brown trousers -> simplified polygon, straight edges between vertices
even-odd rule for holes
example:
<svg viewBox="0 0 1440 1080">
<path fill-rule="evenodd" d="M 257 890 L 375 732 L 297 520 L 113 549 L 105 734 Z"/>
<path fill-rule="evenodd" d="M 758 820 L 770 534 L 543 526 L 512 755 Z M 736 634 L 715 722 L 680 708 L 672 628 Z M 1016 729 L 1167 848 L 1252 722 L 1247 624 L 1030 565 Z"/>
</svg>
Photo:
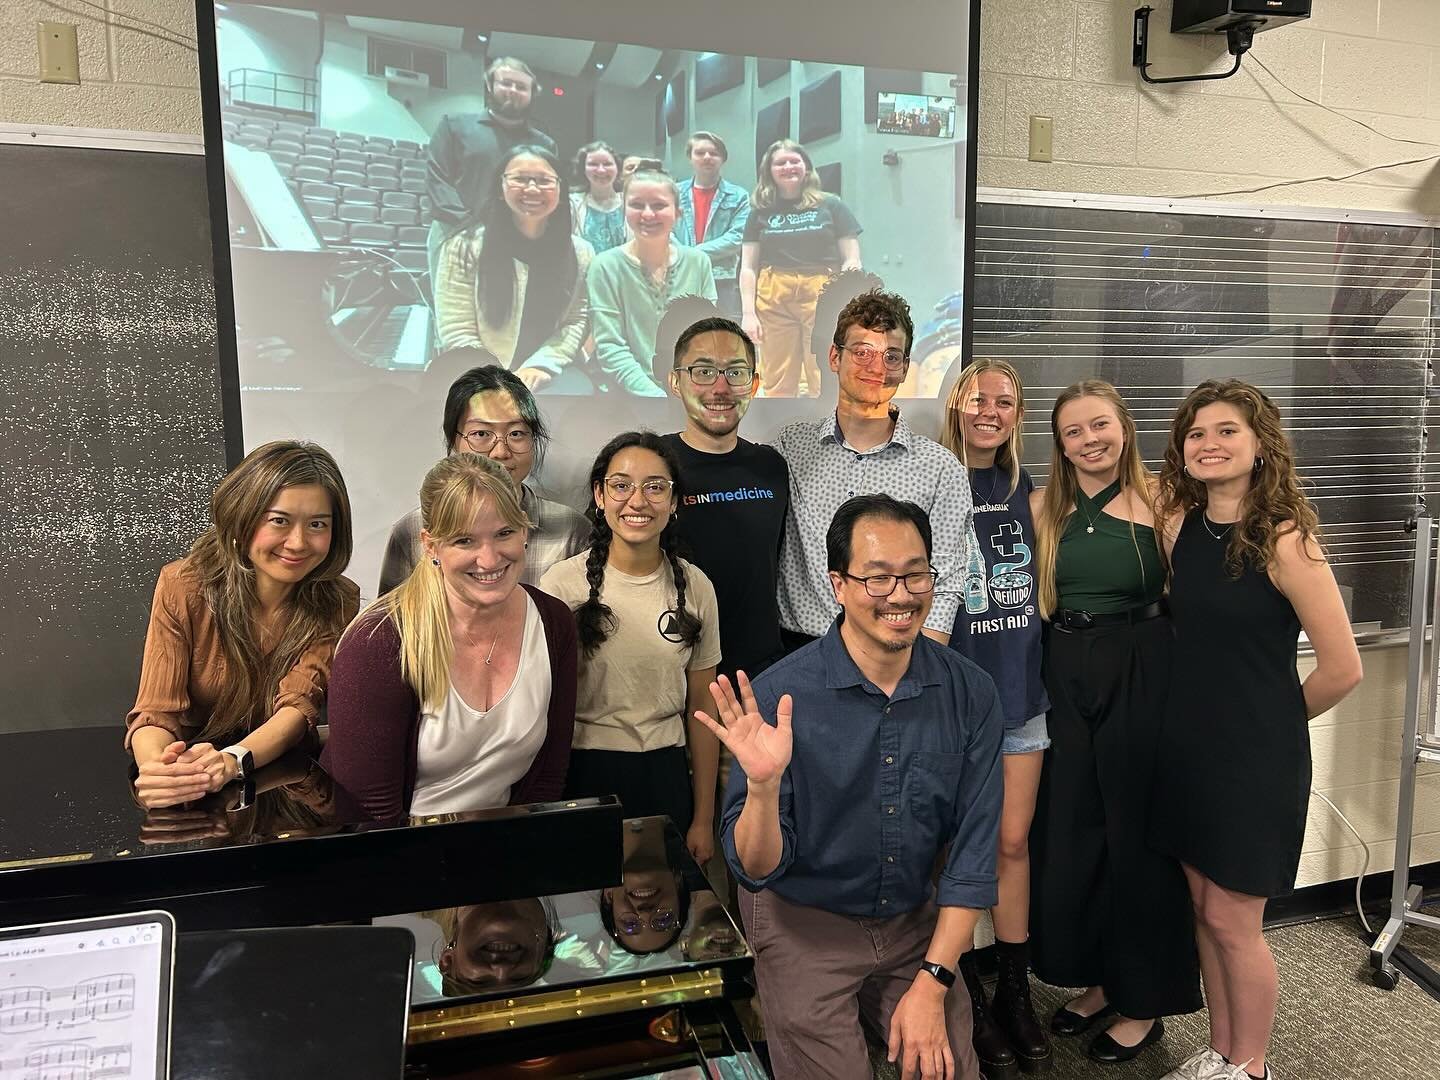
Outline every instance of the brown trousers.
<svg viewBox="0 0 1440 1080">
<path fill-rule="evenodd" d="M 914 980 L 938 921 L 936 907 L 929 902 L 912 912 L 886 919 L 845 916 L 791 903 L 768 889 L 755 893 L 739 889 L 739 904 L 749 943 L 756 958 L 756 978 L 775 1080 L 872 1080 L 866 1030 L 884 1046 L 894 1011 Z M 959 1080 L 979 1080 L 979 1070 L 971 1040 L 970 999 L 959 984 L 946 995 L 947 1030 Z"/>
<path fill-rule="evenodd" d="M 807 396 L 818 396 L 821 375 L 811 351 L 811 338 L 819 294 L 828 279 L 825 272 L 816 274 L 766 267 L 759 272 L 754 312 L 762 327 L 762 338 L 759 344 L 759 360 L 763 394 L 767 397 L 797 397 L 803 379 Z"/>
</svg>

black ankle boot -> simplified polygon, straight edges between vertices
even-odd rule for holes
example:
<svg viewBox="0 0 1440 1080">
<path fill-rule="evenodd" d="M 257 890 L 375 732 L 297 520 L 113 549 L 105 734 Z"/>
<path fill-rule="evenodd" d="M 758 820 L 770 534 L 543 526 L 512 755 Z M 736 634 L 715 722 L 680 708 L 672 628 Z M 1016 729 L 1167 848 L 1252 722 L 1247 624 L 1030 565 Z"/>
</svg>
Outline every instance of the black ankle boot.
<svg viewBox="0 0 1440 1080">
<path fill-rule="evenodd" d="M 988 1006 L 980 979 L 973 962 L 973 954 L 968 952 L 960 959 L 959 970 L 970 996 L 972 1008 L 972 1040 L 984 1080 L 1014 1080 L 1018 1075 L 1017 1060 L 997 1026 Z"/>
<path fill-rule="evenodd" d="M 1052 1064 L 1052 1051 L 1047 1036 L 1034 1011 L 1031 998 L 1028 971 L 1028 942 L 1008 943 L 997 940 L 995 945 L 998 967 L 996 992 L 993 1004 L 994 1022 L 1004 1034 L 1022 1070 L 1027 1073 L 1048 1071 Z"/>
</svg>

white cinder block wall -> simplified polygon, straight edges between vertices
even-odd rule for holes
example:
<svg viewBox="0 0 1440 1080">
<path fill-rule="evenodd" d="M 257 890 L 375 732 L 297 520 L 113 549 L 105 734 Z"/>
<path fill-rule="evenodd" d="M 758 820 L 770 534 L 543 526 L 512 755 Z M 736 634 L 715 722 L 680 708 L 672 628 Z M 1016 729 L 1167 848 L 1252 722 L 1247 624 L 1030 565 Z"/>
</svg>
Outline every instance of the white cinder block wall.
<svg viewBox="0 0 1440 1080">
<path fill-rule="evenodd" d="M 1184 197 L 1304 179 L 1302 183 L 1226 198 L 1230 201 L 1385 210 L 1440 215 L 1440 162 L 1432 161 L 1340 180 L 1307 180 L 1440 153 L 1440 0 L 1317 0 L 1310 22 L 1260 34 L 1240 74 L 1229 80 L 1185 86 L 1145 87 L 1130 66 L 1131 13 L 1139 0 L 985 0 L 982 24 L 979 183 L 987 187 Z M 0 122 L 198 134 L 201 129 L 195 53 L 175 39 L 195 42 L 190 0 L 94 0 L 108 15 L 83 5 L 7 0 L 0 7 Z M 1334 799 L 1373 845 L 1372 871 L 1391 867 L 1397 790 L 1399 725 L 1404 699 L 1404 650 L 1367 650 L 1365 683 L 1348 702 L 1312 724 L 1316 787 Z M 1359 847 L 1322 802 L 1313 799 L 1300 881 L 1301 886 L 1351 876 L 1360 869 Z M 1220 70 L 1229 62 L 1221 39 L 1170 37 L 1170 0 L 1151 0 L 1154 75 Z M 41 20 L 80 23 L 81 86 L 38 84 L 35 23 Z M 1440 770 L 1428 769 L 1418 792 L 1415 863 L 1440 860 Z M 1027 162 L 1029 116 L 1054 118 L 1054 162 Z M 1290 94 L 1255 63 L 1258 58 L 1295 91 L 1391 135 L 1425 144 L 1396 142 Z"/>
</svg>

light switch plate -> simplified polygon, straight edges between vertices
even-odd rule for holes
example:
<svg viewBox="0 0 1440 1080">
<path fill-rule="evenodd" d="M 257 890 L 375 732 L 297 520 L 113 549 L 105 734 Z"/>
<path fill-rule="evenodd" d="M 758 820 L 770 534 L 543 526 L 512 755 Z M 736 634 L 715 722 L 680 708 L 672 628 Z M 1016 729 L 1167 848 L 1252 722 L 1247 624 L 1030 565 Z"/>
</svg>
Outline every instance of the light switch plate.
<svg viewBox="0 0 1440 1080">
<path fill-rule="evenodd" d="M 80 84 L 78 52 L 77 29 L 75 25 L 56 22 L 40 22 L 38 26 L 38 39 L 40 62 L 40 82 L 45 83 Z"/>
<path fill-rule="evenodd" d="M 1029 122 L 1029 160 L 1039 162 L 1051 162 L 1053 158 L 1053 118 L 1047 116 L 1031 115 Z"/>
</svg>

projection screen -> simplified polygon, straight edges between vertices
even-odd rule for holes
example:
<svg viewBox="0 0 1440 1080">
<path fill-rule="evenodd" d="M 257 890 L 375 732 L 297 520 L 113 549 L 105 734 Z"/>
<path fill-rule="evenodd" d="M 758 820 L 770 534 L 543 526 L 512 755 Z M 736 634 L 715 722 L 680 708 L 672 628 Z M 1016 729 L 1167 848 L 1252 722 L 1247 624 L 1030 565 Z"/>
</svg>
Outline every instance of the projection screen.
<svg viewBox="0 0 1440 1080">
<path fill-rule="evenodd" d="M 679 430 L 684 412 L 664 388 L 671 357 L 660 317 L 680 278 L 668 268 L 645 295 L 602 295 L 594 260 L 655 222 L 608 209 L 603 160 L 634 158 L 681 194 L 670 228 L 674 247 L 703 251 L 675 259 L 686 270 L 684 287 L 738 318 L 743 313 L 742 228 L 700 238 L 685 212 L 699 131 L 723 149 L 721 197 L 748 211 L 758 250 L 793 274 L 759 279 L 752 293 L 794 283 L 799 292 L 842 267 L 812 241 L 825 227 L 849 235 L 848 259 L 909 299 L 917 328 L 911 368 L 897 399 L 919 431 L 935 433 L 938 398 L 965 356 L 974 184 L 976 12 L 971 0 L 919 0 L 885 9 L 856 1 L 734 0 L 723 6 L 608 0 L 604 3 L 352 0 L 266 5 L 198 0 L 212 212 L 223 219 L 229 258 L 218 258 L 222 357 L 241 439 L 230 436 L 231 456 L 274 438 L 311 438 L 336 454 L 352 495 L 357 544 L 350 572 L 367 598 L 375 594 L 382 548 L 392 522 L 416 505 L 420 477 L 445 452 L 440 426 L 446 386 L 486 348 L 533 385 L 554 438 L 547 460 L 532 476 L 544 493 L 583 508 L 582 476 L 598 446 L 621 429 Z M 823 363 L 833 323 L 814 332 L 814 310 L 799 302 L 785 312 L 791 324 L 765 323 L 760 358 L 762 379 L 787 369 L 753 404 L 740 433 L 763 442 L 787 422 L 833 410 L 836 384 Z M 514 181 L 548 224 L 574 234 L 577 259 L 535 263 L 522 305 L 508 304 L 475 285 L 490 204 Z M 521 157 L 511 180 L 485 170 L 474 148 L 498 116 L 552 146 L 557 184 L 542 191 L 533 157 Z M 802 168 L 815 197 L 794 206 L 776 198 L 777 172 L 759 169 L 767 149 L 783 138 L 775 169 Z M 506 59 L 531 76 L 529 102 L 516 98 Z"/>
</svg>

